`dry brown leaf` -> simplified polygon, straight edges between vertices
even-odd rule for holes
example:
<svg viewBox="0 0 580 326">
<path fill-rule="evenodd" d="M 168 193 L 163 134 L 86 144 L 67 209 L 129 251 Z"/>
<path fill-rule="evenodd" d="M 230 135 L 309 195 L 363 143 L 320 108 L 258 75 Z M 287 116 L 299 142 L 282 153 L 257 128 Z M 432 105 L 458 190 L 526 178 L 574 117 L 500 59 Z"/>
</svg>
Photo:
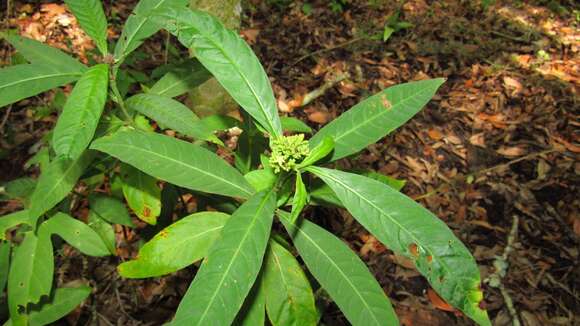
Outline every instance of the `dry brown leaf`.
<svg viewBox="0 0 580 326">
<path fill-rule="evenodd" d="M 514 157 L 521 156 L 526 154 L 526 149 L 521 147 L 515 146 L 511 147 L 503 146 L 495 152 L 501 155 L 510 157 Z"/>
<path fill-rule="evenodd" d="M 439 130 L 433 128 L 428 131 L 428 133 L 429 137 L 434 140 L 437 141 L 441 140 L 444 136 Z"/>
</svg>

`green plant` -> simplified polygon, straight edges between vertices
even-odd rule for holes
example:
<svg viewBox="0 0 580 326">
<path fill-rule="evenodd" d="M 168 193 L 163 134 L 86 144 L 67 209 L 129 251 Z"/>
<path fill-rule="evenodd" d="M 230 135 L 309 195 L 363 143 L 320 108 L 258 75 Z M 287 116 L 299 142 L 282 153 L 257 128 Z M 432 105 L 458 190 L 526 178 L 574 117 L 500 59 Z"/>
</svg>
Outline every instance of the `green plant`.
<svg viewBox="0 0 580 326">
<path fill-rule="evenodd" d="M 137 258 L 119 265 L 118 272 L 129 279 L 166 275 L 203 260 L 202 264 L 178 308 L 171 325 L 192 325 L 265 324 L 266 313 L 272 325 L 316 325 L 320 319 L 309 278 L 294 254 L 296 249 L 310 273 L 354 325 L 398 325 L 397 318 L 386 294 L 357 255 L 338 238 L 301 215 L 307 204 L 344 207 L 374 236 L 397 254 L 410 258 L 442 297 L 481 325 L 490 325 L 487 314 L 479 305 L 482 299 L 479 270 L 468 250 L 437 217 L 398 191 L 402 182 L 371 172 L 353 173 L 327 168 L 336 160 L 357 153 L 409 120 L 429 101 L 444 79 L 426 80 L 395 86 L 369 97 L 320 130 L 307 141 L 302 134 L 286 136 L 282 130 L 309 132 L 309 127 L 295 119 L 279 118 L 270 82 L 256 56 L 237 34 L 225 29 L 213 16 L 185 8 L 187 1 L 142 0 L 127 21 L 113 54 L 107 53 L 106 22 L 100 2 L 93 0 L 69 6 L 102 52 L 103 62 L 89 68 L 59 51 L 10 33 L 4 36 L 30 63 L 0 69 L 0 107 L 71 82 L 77 81 L 44 148 L 30 162 L 41 166 L 40 178 L 13 183 L 9 195 L 22 199 L 26 209 L 0 218 L 0 288 L 7 287 L 11 325 L 48 324 L 69 312 L 91 293 L 87 287 L 53 289 L 54 258 L 51 237 L 57 235 L 86 255 L 103 256 L 115 253 L 115 237 L 111 224 L 134 226 L 123 199 L 138 218 L 152 225 L 165 224 L 140 250 Z M 140 93 L 126 98 L 117 85 L 123 70 L 122 64 L 145 39 L 163 27 L 194 53 L 196 58 L 166 68 L 163 77 Z M 212 74 L 244 109 L 244 122 L 218 115 L 200 119 L 174 98 L 206 80 Z M 174 192 L 187 191 L 198 197 L 198 212 L 173 221 Z M 229 151 L 213 132 L 236 127 L 243 129 L 235 151 Z M 86 223 L 68 215 L 86 197 L 91 209 Z M 178 133 L 181 139 L 154 132 L 147 119 Z M 234 167 L 214 153 L 216 149 L 234 156 Z M 94 191 L 108 182 L 109 195 Z"/>
</svg>

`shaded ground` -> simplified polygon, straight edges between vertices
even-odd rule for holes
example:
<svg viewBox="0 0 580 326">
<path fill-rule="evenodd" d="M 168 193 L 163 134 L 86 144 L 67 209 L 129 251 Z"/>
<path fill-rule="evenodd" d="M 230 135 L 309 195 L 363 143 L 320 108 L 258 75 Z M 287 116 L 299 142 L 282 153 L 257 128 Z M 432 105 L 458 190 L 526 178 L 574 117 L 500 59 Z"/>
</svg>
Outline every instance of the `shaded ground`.
<svg viewBox="0 0 580 326">
<path fill-rule="evenodd" d="M 578 159 L 578 93 L 580 85 L 580 34 L 574 12 L 554 14 L 554 6 L 541 6 L 536 3 L 499 1 L 486 11 L 472 1 L 407 1 L 403 4 L 354 1 L 339 11 L 331 11 L 324 1 L 311 1 L 311 11 L 306 14 L 301 3 L 272 5 L 258 0 L 247 3 L 243 34 L 257 53 L 271 77 L 281 109 L 319 128 L 364 97 L 390 85 L 426 78 L 443 77 L 449 79 L 425 109 L 407 125 L 357 156 L 337 163 L 344 167 L 363 167 L 409 181 L 403 190 L 448 223 L 475 255 L 484 279 L 494 272 L 493 259 L 503 253 L 515 216 L 519 226 L 503 285 L 524 325 L 572 325 L 580 322 L 580 270 L 578 262 L 580 227 L 578 186 L 580 166 Z M 70 322 L 126 325 L 159 324 L 170 317 L 193 274 L 191 270 L 179 272 L 174 276 L 152 280 L 130 281 L 120 279 L 114 269 L 120 260 L 135 254 L 136 236 L 128 230 L 119 230 L 120 258 L 100 259 L 84 258 L 73 252 L 64 252 L 58 262 L 59 282 L 81 279 L 88 280 L 95 289 L 93 299 L 69 318 Z M 308 216 L 339 235 L 363 256 L 393 302 L 402 322 L 407 325 L 463 325 L 471 323 L 437 298 L 409 262 L 380 245 L 344 211 L 318 208 L 307 212 Z M 18 103 L 2 121 L 0 182 L 31 173 L 22 170 L 22 165 L 34 151 L 34 145 L 54 122 L 55 114 L 33 120 L 27 103 Z M 499 289 L 484 285 L 485 302 L 495 325 L 509 325 L 511 319 Z M 371 36 L 382 33 L 387 17 L 400 11 L 400 20 L 411 22 L 415 27 L 397 32 L 385 43 Z M 304 107 L 295 107 L 304 95 L 334 79 L 338 75 L 350 76 Z M 146 46 L 144 52 L 154 54 L 147 64 L 148 69 L 164 61 L 163 40 L 161 36 Z M 346 323 L 337 308 L 331 304 L 326 307 L 323 321 L 330 326 Z M 133 4 L 123 1 L 108 9 L 124 16 Z M 18 203 L 5 202 L 1 212 L 18 209 Z M 79 41 L 74 52 L 82 54 L 83 42 Z M 46 98 L 37 98 L 31 104 L 48 103 Z M 30 15 L 39 9 L 32 5 Z"/>
</svg>

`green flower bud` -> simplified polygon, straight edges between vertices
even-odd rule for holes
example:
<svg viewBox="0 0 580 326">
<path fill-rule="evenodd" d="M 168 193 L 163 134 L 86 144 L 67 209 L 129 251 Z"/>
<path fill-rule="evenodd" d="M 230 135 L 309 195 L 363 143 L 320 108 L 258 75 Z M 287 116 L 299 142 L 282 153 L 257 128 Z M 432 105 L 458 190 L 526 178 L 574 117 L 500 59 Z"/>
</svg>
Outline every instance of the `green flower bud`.
<svg viewBox="0 0 580 326">
<path fill-rule="evenodd" d="M 273 140 L 271 144 L 271 149 L 270 166 L 274 169 L 275 173 L 279 173 L 281 171 L 292 171 L 310 152 L 308 144 L 308 141 L 304 140 L 304 134 L 297 134 L 299 135 L 286 136 Z"/>
</svg>

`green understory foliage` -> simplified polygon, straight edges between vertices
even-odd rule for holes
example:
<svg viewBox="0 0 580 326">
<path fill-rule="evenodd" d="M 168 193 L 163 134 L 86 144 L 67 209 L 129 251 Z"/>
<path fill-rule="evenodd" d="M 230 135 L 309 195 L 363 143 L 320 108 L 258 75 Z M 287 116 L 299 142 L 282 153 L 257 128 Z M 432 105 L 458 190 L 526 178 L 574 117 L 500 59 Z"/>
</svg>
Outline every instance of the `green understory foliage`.
<svg viewBox="0 0 580 326">
<path fill-rule="evenodd" d="M 353 325 L 399 325 L 398 319 L 388 297 L 360 258 L 346 244 L 302 214 L 310 204 L 344 208 L 375 237 L 395 253 L 410 258 L 440 296 L 480 325 L 491 325 L 486 312 L 479 307 L 483 297 L 478 267 L 466 247 L 440 219 L 399 191 L 405 183 L 370 171 L 342 171 L 333 168 L 336 160 L 356 154 L 404 124 L 425 106 L 443 83 L 441 78 L 414 82 L 390 87 L 360 102 L 306 140 L 311 129 L 299 120 L 279 116 L 270 81 L 258 59 L 239 35 L 225 28 L 217 19 L 205 13 L 187 8 L 188 0 L 141 0 L 125 23 L 120 39 L 112 46 L 106 39 L 107 22 L 100 0 L 65 1 L 106 60 L 89 67 L 63 53 L 38 42 L 6 32 L 3 36 L 27 62 L 0 69 L 0 108 L 72 82 L 75 86 L 63 105 L 56 126 L 30 164 L 40 166 L 39 179 L 21 179 L 4 186 L 6 196 L 21 200 L 25 209 L 0 218 L 0 291 L 6 290 L 10 318 L 5 325 L 47 325 L 68 314 L 92 293 L 88 286 L 54 288 L 54 255 L 64 241 L 86 255 L 101 257 L 117 254 L 113 224 L 134 228 L 132 214 L 154 230 L 135 259 L 119 264 L 117 273 L 126 278 L 160 277 L 202 262 L 169 325 L 317 325 L 322 317 L 315 304 L 321 293 L 327 293 Z M 152 77 L 129 70 L 127 63 L 145 39 L 164 28 L 196 56 L 156 69 Z M 243 110 L 243 122 L 217 114 L 201 119 L 175 98 L 214 76 Z M 197 197 L 197 211 L 184 217 L 174 212 L 177 195 L 187 192 Z M 243 130 L 235 150 L 229 150 L 215 133 L 237 127 Z M 142 93 L 127 95 L 128 86 L 122 83 L 130 75 L 142 81 Z M 85 220 L 73 217 L 74 208 L 82 201 L 89 202 L 89 214 Z M 156 132 L 153 123 L 161 130 L 174 130 L 176 137 Z M 232 156 L 233 165 L 217 155 L 218 151 Z"/>
</svg>

